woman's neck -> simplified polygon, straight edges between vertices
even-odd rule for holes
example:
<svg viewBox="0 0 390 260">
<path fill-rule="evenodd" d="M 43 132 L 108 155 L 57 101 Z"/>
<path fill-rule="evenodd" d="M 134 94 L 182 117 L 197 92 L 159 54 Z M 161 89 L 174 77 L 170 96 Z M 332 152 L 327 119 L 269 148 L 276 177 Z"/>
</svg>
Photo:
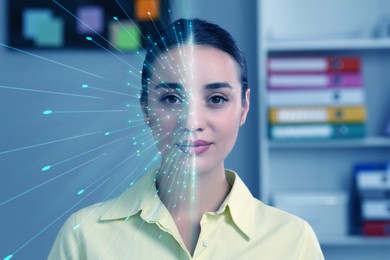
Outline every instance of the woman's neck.
<svg viewBox="0 0 390 260">
<path fill-rule="evenodd" d="M 230 186 L 226 178 L 223 164 L 207 172 L 195 172 L 191 169 L 178 167 L 174 168 L 167 168 L 163 164 L 157 177 L 157 185 L 160 198 L 171 214 L 174 213 L 175 215 L 179 212 L 183 213 L 196 211 L 202 215 L 206 212 L 214 212 L 218 209 L 230 191 Z"/>
<path fill-rule="evenodd" d="M 180 169 L 180 167 L 173 168 L 162 165 L 157 178 L 157 186 L 160 198 L 163 203 L 171 214 L 188 249 L 192 254 L 195 248 L 200 232 L 200 220 L 205 212 L 216 212 L 227 196 L 231 188 L 226 178 L 223 163 L 209 172 L 195 172 L 187 168 Z"/>
</svg>

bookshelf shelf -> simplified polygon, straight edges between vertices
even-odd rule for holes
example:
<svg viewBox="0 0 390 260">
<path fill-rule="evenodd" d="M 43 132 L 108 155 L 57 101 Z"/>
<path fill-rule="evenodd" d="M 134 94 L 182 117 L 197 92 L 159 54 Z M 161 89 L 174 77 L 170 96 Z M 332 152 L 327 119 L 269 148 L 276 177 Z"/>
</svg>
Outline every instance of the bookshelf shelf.
<svg viewBox="0 0 390 260">
<path fill-rule="evenodd" d="M 327 237 L 323 236 L 325 237 L 319 237 L 320 244 L 323 246 L 360 246 L 390 246 L 390 238 L 384 237 L 371 237 L 355 236 L 331 237 Z"/>
<path fill-rule="evenodd" d="M 260 175 L 259 179 L 260 197 L 265 203 L 272 203 L 277 192 L 301 192 L 309 198 L 310 191 L 333 193 L 337 190 L 349 194 L 352 180 L 354 166 L 358 163 L 387 162 L 390 157 L 390 138 L 383 135 L 390 118 L 390 73 L 390 35 L 386 38 L 358 38 L 358 35 L 372 35 L 378 27 L 378 23 L 383 17 L 383 10 L 390 10 L 390 1 L 378 0 L 363 0 L 358 3 L 353 0 L 321 0 L 313 2 L 312 0 L 301 0 L 299 5 L 281 0 L 258 0 L 259 13 L 258 28 L 258 53 L 259 67 L 258 71 L 259 89 L 258 95 L 259 104 L 260 154 L 259 163 Z M 318 60 L 335 56 L 345 58 L 357 58 L 360 62 L 358 73 L 363 77 L 361 83 L 356 83 L 364 92 L 364 98 L 358 105 L 364 106 L 366 111 L 364 123 L 365 127 L 365 137 L 360 136 L 355 139 L 341 139 L 337 136 L 324 140 L 289 140 L 269 138 L 270 128 L 278 124 L 278 120 L 271 121 L 268 113 L 269 109 L 277 106 L 271 102 L 270 94 L 283 89 L 283 77 L 270 78 L 269 59 L 286 58 L 298 59 L 302 57 L 318 57 Z M 360 259 L 364 260 L 383 259 L 390 259 L 390 237 L 365 237 L 356 235 L 334 236 L 323 236 L 320 227 L 318 236 L 326 259 Z M 288 66 L 302 66 L 300 62 L 280 64 L 272 68 L 274 75 L 283 75 L 283 68 L 292 75 L 299 74 Z M 309 102 L 311 106 L 319 106 L 320 98 L 315 102 L 311 102 L 310 97 L 301 95 L 302 103 Z M 325 220 L 337 221 L 338 211 L 326 211 L 330 213 Z M 324 209 L 322 204 L 301 207 L 311 212 L 318 208 Z M 304 107 L 298 99 L 297 104 L 285 98 L 290 106 Z M 316 73 L 333 73 L 332 67 L 327 70 L 317 70 Z M 299 77 L 289 77 L 290 84 L 294 85 Z M 344 211 L 348 206 L 348 202 L 339 205 Z M 331 107 L 338 103 L 326 103 L 325 107 Z M 309 40 L 300 36 L 309 36 L 316 40 Z M 287 104 L 277 104 L 282 107 Z M 290 98 L 297 97 L 290 94 Z"/>
<path fill-rule="evenodd" d="M 379 39 L 372 38 L 374 39 L 347 39 L 325 40 L 296 40 L 274 41 L 269 41 L 264 43 L 264 48 L 272 52 L 304 51 L 323 51 L 346 50 L 367 50 L 390 49 L 390 39 L 383 38 Z"/>
<path fill-rule="evenodd" d="M 327 148 L 331 149 L 338 148 L 381 148 L 385 149 L 390 148 L 390 138 L 382 137 L 369 137 L 362 139 L 340 140 L 335 140 L 313 141 L 270 141 L 268 146 L 272 149 L 296 149 L 317 148 Z"/>
</svg>

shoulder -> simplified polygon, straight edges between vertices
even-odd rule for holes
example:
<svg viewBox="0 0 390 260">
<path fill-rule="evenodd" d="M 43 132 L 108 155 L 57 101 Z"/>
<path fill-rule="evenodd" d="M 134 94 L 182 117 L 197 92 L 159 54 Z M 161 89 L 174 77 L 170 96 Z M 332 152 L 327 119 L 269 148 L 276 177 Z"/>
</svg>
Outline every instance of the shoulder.
<svg viewBox="0 0 390 260">
<path fill-rule="evenodd" d="M 95 204 L 79 210 L 68 217 L 68 218 L 62 226 L 51 249 L 48 259 L 85 259 L 86 251 L 84 242 L 86 234 L 90 233 L 92 227 L 98 224 L 101 217 L 112 205 L 115 199 L 104 202 Z"/>
<path fill-rule="evenodd" d="M 312 240 L 318 244 L 316 236 L 309 223 L 303 219 L 299 217 L 284 211 L 272 206 L 267 205 L 260 201 L 255 199 L 255 216 L 254 230 L 261 230 L 263 234 L 266 234 L 267 236 L 278 237 L 283 241 L 287 243 L 292 243 L 297 244 L 299 241 L 305 244 L 308 240 Z"/>
<path fill-rule="evenodd" d="M 265 228 L 271 232 L 275 232 L 277 230 L 283 232 L 287 232 L 291 234 L 299 234 L 303 232 L 305 228 L 310 225 L 306 221 L 296 216 L 272 206 L 267 205 L 264 203 L 254 198 L 254 207 L 256 219 L 255 224 L 256 228 L 260 228 L 264 229 Z"/>
<path fill-rule="evenodd" d="M 91 222 L 95 223 L 99 221 L 102 216 L 113 206 L 115 202 L 118 198 L 114 198 L 103 202 L 96 203 L 87 207 L 81 209 L 73 213 L 68 219 L 72 219 L 75 223 L 86 222 Z"/>
<path fill-rule="evenodd" d="M 255 206 L 255 221 L 254 226 L 255 233 L 259 234 L 258 239 L 262 239 L 265 237 L 279 244 L 283 248 L 291 250 L 291 252 L 295 251 L 299 259 L 323 259 L 319 243 L 315 234 L 311 226 L 304 220 L 296 216 L 274 207 L 265 204 L 255 198 L 254 202 Z"/>
</svg>

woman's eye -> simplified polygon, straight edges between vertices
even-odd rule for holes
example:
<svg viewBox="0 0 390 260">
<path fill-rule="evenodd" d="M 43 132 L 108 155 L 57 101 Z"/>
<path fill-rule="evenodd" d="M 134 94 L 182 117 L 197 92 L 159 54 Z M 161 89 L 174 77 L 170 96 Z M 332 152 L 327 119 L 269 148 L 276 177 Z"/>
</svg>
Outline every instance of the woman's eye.
<svg viewBox="0 0 390 260">
<path fill-rule="evenodd" d="M 180 98 L 174 95 L 168 95 L 170 96 L 166 96 L 161 99 L 161 101 L 171 104 L 175 104 L 181 102 Z"/>
<path fill-rule="evenodd" d="M 209 99 L 210 103 L 215 104 L 221 104 L 227 102 L 225 101 L 229 101 L 227 99 L 221 96 L 214 96 Z"/>
</svg>

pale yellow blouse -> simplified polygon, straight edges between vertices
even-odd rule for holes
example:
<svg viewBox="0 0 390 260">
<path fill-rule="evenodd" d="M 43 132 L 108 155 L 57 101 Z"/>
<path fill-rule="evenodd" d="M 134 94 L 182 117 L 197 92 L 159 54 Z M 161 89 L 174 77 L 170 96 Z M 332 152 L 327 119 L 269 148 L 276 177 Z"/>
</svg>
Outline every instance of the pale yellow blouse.
<svg viewBox="0 0 390 260">
<path fill-rule="evenodd" d="M 232 171 L 226 170 L 226 176 L 232 188 L 228 196 L 217 212 L 205 213 L 201 221 L 201 231 L 193 257 L 190 255 L 183 242 L 176 226 L 170 214 L 157 195 L 154 179 L 156 172 L 154 171 L 146 175 L 116 199 L 91 206 L 81 210 L 72 215 L 66 222 L 59 233 L 50 253 L 49 259 L 184 259 L 250 259 L 283 260 L 292 259 L 311 260 L 324 259 L 317 239 L 311 227 L 303 220 L 275 208 L 266 205 L 254 198 L 237 174 Z"/>
</svg>

